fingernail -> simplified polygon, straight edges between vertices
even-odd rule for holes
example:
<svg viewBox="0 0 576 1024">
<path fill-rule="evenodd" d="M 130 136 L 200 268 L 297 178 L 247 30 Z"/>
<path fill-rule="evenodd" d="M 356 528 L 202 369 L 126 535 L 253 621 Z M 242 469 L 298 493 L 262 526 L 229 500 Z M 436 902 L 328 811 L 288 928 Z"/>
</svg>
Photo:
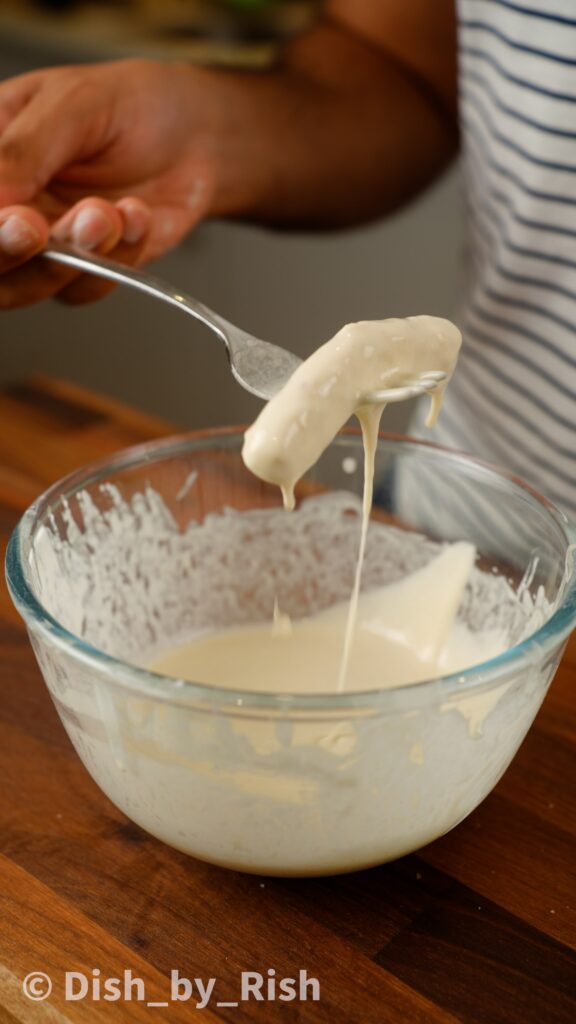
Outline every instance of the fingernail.
<svg viewBox="0 0 576 1024">
<path fill-rule="evenodd" d="M 72 241 L 80 247 L 86 249 L 95 249 L 107 239 L 113 229 L 108 217 L 98 209 L 87 207 L 79 211 L 72 223 L 70 231 Z"/>
<path fill-rule="evenodd" d="M 139 243 L 146 233 L 146 225 L 135 220 L 126 220 L 123 232 L 123 237 L 124 241 L 131 245 Z"/>
<path fill-rule="evenodd" d="M 15 215 L 10 215 L 0 226 L 0 249 L 5 253 L 12 256 L 19 256 L 31 252 L 40 247 L 41 241 L 39 234 L 26 220 Z"/>
<path fill-rule="evenodd" d="M 125 203 L 117 204 L 123 215 L 124 220 L 123 235 L 123 240 L 131 245 L 139 243 L 144 237 L 150 225 L 150 216 L 146 208 L 136 204 Z"/>
</svg>

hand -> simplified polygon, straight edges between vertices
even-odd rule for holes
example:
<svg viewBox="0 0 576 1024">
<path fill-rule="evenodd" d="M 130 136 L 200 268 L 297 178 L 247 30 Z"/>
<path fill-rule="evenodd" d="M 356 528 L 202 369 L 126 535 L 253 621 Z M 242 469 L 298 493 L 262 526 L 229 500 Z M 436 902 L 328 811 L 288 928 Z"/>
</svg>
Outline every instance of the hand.
<svg viewBox="0 0 576 1024">
<path fill-rule="evenodd" d="M 170 249 L 204 216 L 242 217 L 268 224 L 311 227 L 346 226 L 381 216 L 407 200 L 434 177 L 453 155 L 458 140 L 455 118 L 456 86 L 453 0 L 385 0 L 366 0 L 354 6 L 341 0 L 326 0 L 324 17 L 309 31 L 284 46 L 279 64 L 267 73 L 233 72 L 139 60 L 39 71 L 0 83 L 0 307 L 10 308 L 55 294 L 73 303 L 98 297 L 111 286 L 31 257 L 44 245 L 49 232 L 136 264 Z"/>
<path fill-rule="evenodd" d="M 99 298 L 114 286 L 50 262 L 32 259 L 45 245 L 49 235 L 111 256 L 127 263 L 138 264 L 157 256 L 177 244 L 204 215 L 210 203 L 209 161 L 205 144 L 208 103 L 201 70 L 184 64 L 163 65 L 152 61 L 137 60 L 37 71 L 0 83 L 0 308 L 13 308 L 55 295 L 73 304 Z"/>
</svg>

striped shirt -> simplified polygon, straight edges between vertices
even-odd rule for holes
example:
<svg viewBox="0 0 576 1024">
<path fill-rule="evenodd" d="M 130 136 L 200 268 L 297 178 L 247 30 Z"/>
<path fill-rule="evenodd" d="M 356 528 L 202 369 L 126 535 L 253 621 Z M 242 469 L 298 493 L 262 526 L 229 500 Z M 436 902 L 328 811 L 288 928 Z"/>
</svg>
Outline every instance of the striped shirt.
<svg viewBox="0 0 576 1024">
<path fill-rule="evenodd" d="M 466 220 L 467 282 L 459 322 L 465 340 L 457 371 L 448 391 L 440 421 L 432 434 L 421 426 L 426 411 L 419 408 L 412 433 L 475 453 L 518 474 L 571 515 L 576 515 L 576 0 L 459 0 L 460 97 Z"/>
</svg>

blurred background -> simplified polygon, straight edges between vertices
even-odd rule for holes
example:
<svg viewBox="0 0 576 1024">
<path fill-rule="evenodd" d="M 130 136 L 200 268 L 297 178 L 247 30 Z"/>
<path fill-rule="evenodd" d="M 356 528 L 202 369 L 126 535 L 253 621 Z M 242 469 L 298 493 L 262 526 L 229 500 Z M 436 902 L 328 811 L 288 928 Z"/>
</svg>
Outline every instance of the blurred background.
<svg viewBox="0 0 576 1024">
<path fill-rule="evenodd" d="M 358 230 L 322 235 L 282 233 L 235 224 L 211 222 L 199 227 L 179 249 L 155 264 L 155 271 L 253 333 L 305 355 L 348 321 L 421 313 L 454 316 L 460 281 L 460 205 L 457 168 L 409 207 L 383 222 Z M 54 302 L 0 315 L 0 385 L 40 373 L 55 375 L 107 393 L 189 428 L 245 422 L 261 405 L 236 386 L 227 370 L 224 354 L 215 338 L 182 314 L 124 289 L 97 304 L 69 309 Z M 282 40 L 308 26 L 316 16 L 320 3 L 307 0 L 119 0 L 107 3 L 86 3 L 69 0 L 0 0 L 0 79 L 42 66 L 139 54 L 164 59 L 183 58 L 214 65 L 261 68 L 271 65 Z M 404 430 L 409 412 L 404 404 L 386 411 L 385 429 Z"/>
</svg>

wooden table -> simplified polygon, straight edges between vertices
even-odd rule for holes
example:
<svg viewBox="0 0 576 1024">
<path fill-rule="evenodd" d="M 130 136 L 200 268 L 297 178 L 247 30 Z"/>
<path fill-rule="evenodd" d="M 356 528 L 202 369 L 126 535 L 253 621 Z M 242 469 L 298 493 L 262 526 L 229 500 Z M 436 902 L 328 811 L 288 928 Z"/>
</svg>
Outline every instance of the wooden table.
<svg viewBox="0 0 576 1024">
<path fill-rule="evenodd" d="M 51 1024 L 132 1021 L 320 1022 L 335 1024 L 572 1024 L 576 1019 L 576 896 L 574 876 L 576 823 L 576 645 L 570 647 L 544 706 L 514 763 L 492 795 L 456 830 L 419 853 L 390 865 L 356 874 L 322 880 L 266 879 L 227 872 L 176 853 L 135 827 L 103 796 L 82 767 L 59 722 L 34 661 L 23 628 L 3 588 L 0 599 L 0 1024 Z M 27 504 L 52 481 L 85 462 L 115 449 L 169 432 L 164 423 L 59 381 L 37 380 L 0 392 L 0 526 L 3 542 Z M 105 977 L 123 977 L 126 969 L 145 982 L 147 1003 L 167 1000 L 172 969 L 189 978 L 217 979 L 214 997 L 205 1010 L 194 1009 L 194 1001 L 153 1008 L 142 1001 L 64 1000 L 63 971 L 79 971 L 91 980 L 94 967 Z M 246 1003 L 226 1008 L 215 1003 L 238 999 L 240 972 L 270 970 L 287 977 L 302 969 L 320 981 L 321 1001 Z M 33 1002 L 22 996 L 22 979 L 35 970 L 52 976 L 54 987 L 49 1000 Z"/>
</svg>

